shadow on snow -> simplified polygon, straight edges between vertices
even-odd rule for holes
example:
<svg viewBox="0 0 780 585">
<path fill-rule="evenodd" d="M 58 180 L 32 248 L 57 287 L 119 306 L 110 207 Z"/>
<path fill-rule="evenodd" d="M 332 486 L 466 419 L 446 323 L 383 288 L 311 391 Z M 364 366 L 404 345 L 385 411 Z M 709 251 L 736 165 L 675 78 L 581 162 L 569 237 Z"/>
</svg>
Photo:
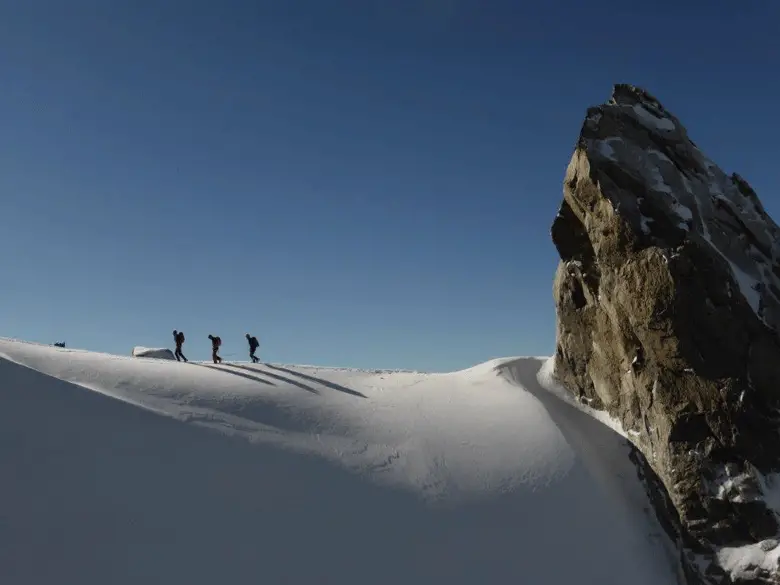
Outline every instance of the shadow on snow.
<svg viewBox="0 0 780 585">
<path fill-rule="evenodd" d="M 276 370 L 280 371 L 320 384 L 329 388 L 355 396 L 366 398 L 366 395 L 362 394 L 362 393 L 338 384 L 319 378 L 298 372 L 285 368 L 268 364 L 267 367 Z"/>
</svg>

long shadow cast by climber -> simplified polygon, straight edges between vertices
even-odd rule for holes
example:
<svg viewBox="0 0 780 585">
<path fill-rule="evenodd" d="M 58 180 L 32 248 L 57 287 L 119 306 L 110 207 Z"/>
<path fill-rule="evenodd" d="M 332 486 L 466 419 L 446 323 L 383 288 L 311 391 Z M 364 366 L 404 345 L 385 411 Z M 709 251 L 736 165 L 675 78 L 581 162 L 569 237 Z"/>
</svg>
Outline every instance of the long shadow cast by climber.
<svg viewBox="0 0 780 585">
<path fill-rule="evenodd" d="M 319 378 L 291 370 L 278 366 L 267 364 L 267 367 L 276 370 L 285 372 L 325 386 L 329 388 L 355 396 L 367 398 L 364 394 L 341 385 Z"/>
<path fill-rule="evenodd" d="M 275 386 L 276 384 L 268 380 L 266 380 L 256 376 L 250 376 L 250 375 L 221 368 L 216 365 L 206 364 L 193 364 L 209 368 L 218 371 L 234 375 L 257 382 L 264 384 L 269 385 Z M 221 364 L 224 366 L 229 366 L 229 364 Z"/>
<path fill-rule="evenodd" d="M 256 368 L 234 364 L 222 364 L 225 366 L 238 369 L 273 378 L 280 381 L 297 387 L 315 394 L 320 394 L 319 391 L 303 383 Z M 230 373 L 235 373 L 233 374 L 249 377 L 248 375 L 230 370 Z M 267 382 L 265 383 L 274 384 L 271 382 Z"/>
</svg>

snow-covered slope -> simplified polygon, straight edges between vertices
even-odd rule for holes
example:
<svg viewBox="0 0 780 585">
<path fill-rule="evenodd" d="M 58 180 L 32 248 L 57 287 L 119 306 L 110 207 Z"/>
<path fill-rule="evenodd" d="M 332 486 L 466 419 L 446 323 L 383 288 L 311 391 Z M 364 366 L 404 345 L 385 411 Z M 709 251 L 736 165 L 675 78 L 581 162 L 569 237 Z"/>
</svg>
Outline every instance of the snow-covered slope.
<svg viewBox="0 0 780 585">
<path fill-rule="evenodd" d="M 0 339 L 0 582 L 11 584 L 77 583 L 81 585 L 154 583 L 179 584 L 431 584 L 514 583 L 604 585 L 662 585 L 676 583 L 676 566 L 662 531 L 653 518 L 623 437 L 542 387 L 548 376 L 543 358 L 497 360 L 460 372 L 441 374 L 398 373 L 270 365 L 184 363 L 99 354 Z"/>
</svg>

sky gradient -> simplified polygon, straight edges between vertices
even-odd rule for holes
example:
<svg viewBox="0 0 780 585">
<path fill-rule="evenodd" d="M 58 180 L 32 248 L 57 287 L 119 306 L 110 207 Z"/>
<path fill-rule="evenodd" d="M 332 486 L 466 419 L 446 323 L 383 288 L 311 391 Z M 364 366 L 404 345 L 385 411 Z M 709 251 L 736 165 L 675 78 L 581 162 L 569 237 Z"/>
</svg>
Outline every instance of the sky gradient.
<svg viewBox="0 0 780 585">
<path fill-rule="evenodd" d="M 0 258 L 0 335 L 128 355 L 134 345 L 171 346 L 174 327 L 186 333 L 184 352 L 191 359 L 209 358 L 208 333 L 221 335 L 225 359 L 248 359 L 244 332 L 259 336 L 263 361 L 362 367 L 450 371 L 503 355 L 551 355 L 556 334 L 551 282 L 558 259 L 548 231 L 562 197 L 562 178 L 587 107 L 608 100 L 613 82 L 643 85 L 684 122 L 693 140 L 727 172 L 739 172 L 753 185 L 771 215 L 780 217 L 777 173 L 780 75 L 780 4 L 769 0 L 662 2 L 638 5 L 603 0 L 530 3 L 479 0 L 222 2 L 83 1 L 31 0 L 25 3 L 0 1 L 0 228 L 6 247 Z"/>
</svg>

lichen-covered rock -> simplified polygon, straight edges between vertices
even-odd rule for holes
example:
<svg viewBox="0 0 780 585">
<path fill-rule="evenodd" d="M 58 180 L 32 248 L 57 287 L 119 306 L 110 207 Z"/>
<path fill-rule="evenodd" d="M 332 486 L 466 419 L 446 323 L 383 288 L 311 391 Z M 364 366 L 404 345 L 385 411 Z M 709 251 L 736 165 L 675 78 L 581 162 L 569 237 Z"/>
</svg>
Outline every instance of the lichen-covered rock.
<svg viewBox="0 0 780 585">
<path fill-rule="evenodd" d="M 780 526 L 773 505 L 773 473 L 780 470 L 780 229 L 764 210 L 756 194 L 739 175 L 727 176 L 692 143 L 680 121 L 645 91 L 632 86 L 616 84 L 610 103 L 589 109 L 564 181 L 564 200 L 550 232 L 561 258 L 554 284 L 557 319 L 556 377 L 577 397 L 619 419 L 661 482 L 671 506 L 656 506 L 681 542 L 689 580 L 705 583 L 752 582 L 733 567 L 740 551 L 764 551 L 762 543 L 778 536 Z M 750 578 L 757 583 L 780 583 L 778 568 L 765 557 Z"/>
</svg>

